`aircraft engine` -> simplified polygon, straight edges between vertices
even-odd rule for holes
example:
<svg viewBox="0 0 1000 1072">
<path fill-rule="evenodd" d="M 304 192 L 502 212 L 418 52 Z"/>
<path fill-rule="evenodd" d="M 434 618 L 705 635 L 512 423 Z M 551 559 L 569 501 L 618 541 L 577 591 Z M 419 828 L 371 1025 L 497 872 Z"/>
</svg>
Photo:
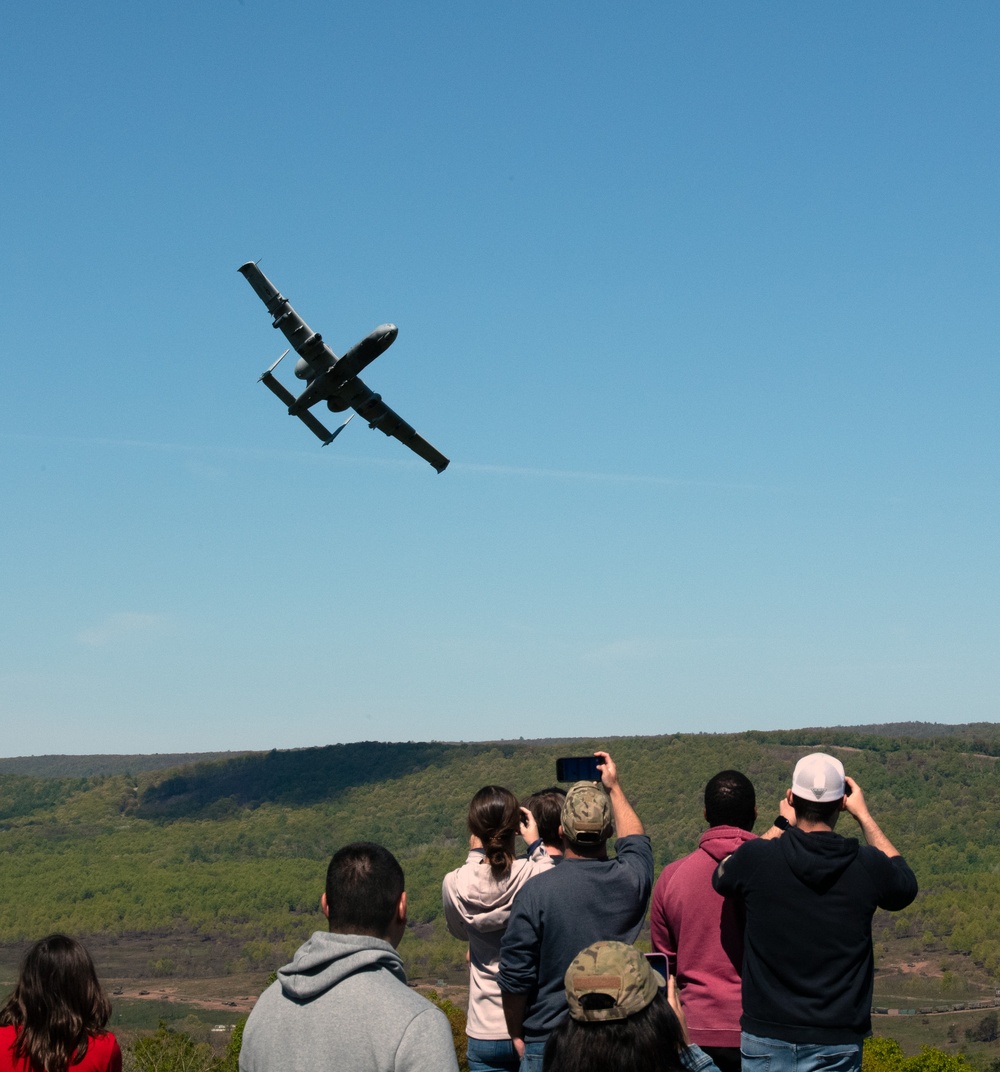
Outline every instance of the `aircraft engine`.
<svg viewBox="0 0 1000 1072">
<path fill-rule="evenodd" d="M 334 412 L 342 412 L 349 408 L 349 402 L 336 398 L 327 400 L 327 405 L 330 410 Z"/>
<path fill-rule="evenodd" d="M 300 357 L 297 361 L 294 368 L 294 373 L 296 377 L 303 380 L 310 381 L 316 377 L 323 370 L 311 363 L 304 358 Z"/>
</svg>

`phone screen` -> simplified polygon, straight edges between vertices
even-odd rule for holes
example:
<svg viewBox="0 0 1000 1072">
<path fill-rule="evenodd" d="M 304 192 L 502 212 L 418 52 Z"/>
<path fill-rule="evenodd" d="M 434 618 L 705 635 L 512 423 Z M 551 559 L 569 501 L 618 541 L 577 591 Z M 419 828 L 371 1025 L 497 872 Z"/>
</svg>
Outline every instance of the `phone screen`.
<svg viewBox="0 0 1000 1072">
<path fill-rule="evenodd" d="M 647 960 L 653 970 L 659 973 L 664 980 L 664 985 L 659 987 L 660 993 L 666 993 L 666 982 L 669 977 L 669 969 L 666 954 L 652 952 L 644 954 Z"/>
<path fill-rule="evenodd" d="M 599 758 L 595 756 L 587 756 L 585 757 L 565 757 L 556 759 L 556 780 L 566 782 L 591 781 L 601 781 L 601 773 L 598 769 Z"/>
</svg>

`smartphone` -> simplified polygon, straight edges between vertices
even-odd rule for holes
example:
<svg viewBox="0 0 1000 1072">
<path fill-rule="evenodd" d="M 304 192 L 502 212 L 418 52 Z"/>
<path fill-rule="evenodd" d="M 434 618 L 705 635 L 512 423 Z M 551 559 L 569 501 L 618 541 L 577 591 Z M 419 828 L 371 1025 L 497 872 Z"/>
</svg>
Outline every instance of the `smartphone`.
<svg viewBox="0 0 1000 1072">
<path fill-rule="evenodd" d="M 564 782 L 592 781 L 597 782 L 601 780 L 601 773 L 598 768 L 599 758 L 595 756 L 587 756 L 583 757 L 565 757 L 556 759 L 556 780 Z"/>
<path fill-rule="evenodd" d="M 660 992 L 666 994 L 666 984 L 669 977 L 669 969 L 666 954 L 652 952 L 644 954 L 651 968 L 663 978 L 664 982 L 663 986 L 659 987 Z"/>
</svg>

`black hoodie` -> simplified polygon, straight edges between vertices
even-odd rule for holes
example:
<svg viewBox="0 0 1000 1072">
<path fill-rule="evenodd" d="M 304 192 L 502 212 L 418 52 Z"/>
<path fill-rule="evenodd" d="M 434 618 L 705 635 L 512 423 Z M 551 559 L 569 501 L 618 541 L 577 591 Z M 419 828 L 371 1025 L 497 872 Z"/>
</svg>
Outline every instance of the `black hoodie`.
<svg viewBox="0 0 1000 1072">
<path fill-rule="evenodd" d="M 896 912 L 910 904 L 917 894 L 916 878 L 901 856 L 890 858 L 878 850 L 832 832 L 804 833 L 792 827 L 778 839 L 749 841 L 719 865 L 712 882 L 719 894 L 743 899 L 746 911 L 745 947 L 742 978 L 743 1030 L 754 1035 L 797 1043 L 824 1044 L 859 1041 L 869 1034 L 873 976 L 871 920 L 877 907 Z"/>
</svg>

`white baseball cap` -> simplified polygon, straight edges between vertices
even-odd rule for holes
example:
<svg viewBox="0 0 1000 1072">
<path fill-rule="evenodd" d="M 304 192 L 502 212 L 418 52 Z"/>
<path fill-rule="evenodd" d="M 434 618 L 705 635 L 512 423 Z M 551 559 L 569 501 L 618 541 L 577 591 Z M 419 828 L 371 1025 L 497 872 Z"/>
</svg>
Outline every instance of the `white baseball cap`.
<svg viewBox="0 0 1000 1072">
<path fill-rule="evenodd" d="M 836 801 L 844 797 L 846 788 L 844 767 L 839 760 L 825 753 L 813 753 L 799 760 L 794 769 L 792 784 L 792 794 L 805 800 L 821 803 Z"/>
</svg>

